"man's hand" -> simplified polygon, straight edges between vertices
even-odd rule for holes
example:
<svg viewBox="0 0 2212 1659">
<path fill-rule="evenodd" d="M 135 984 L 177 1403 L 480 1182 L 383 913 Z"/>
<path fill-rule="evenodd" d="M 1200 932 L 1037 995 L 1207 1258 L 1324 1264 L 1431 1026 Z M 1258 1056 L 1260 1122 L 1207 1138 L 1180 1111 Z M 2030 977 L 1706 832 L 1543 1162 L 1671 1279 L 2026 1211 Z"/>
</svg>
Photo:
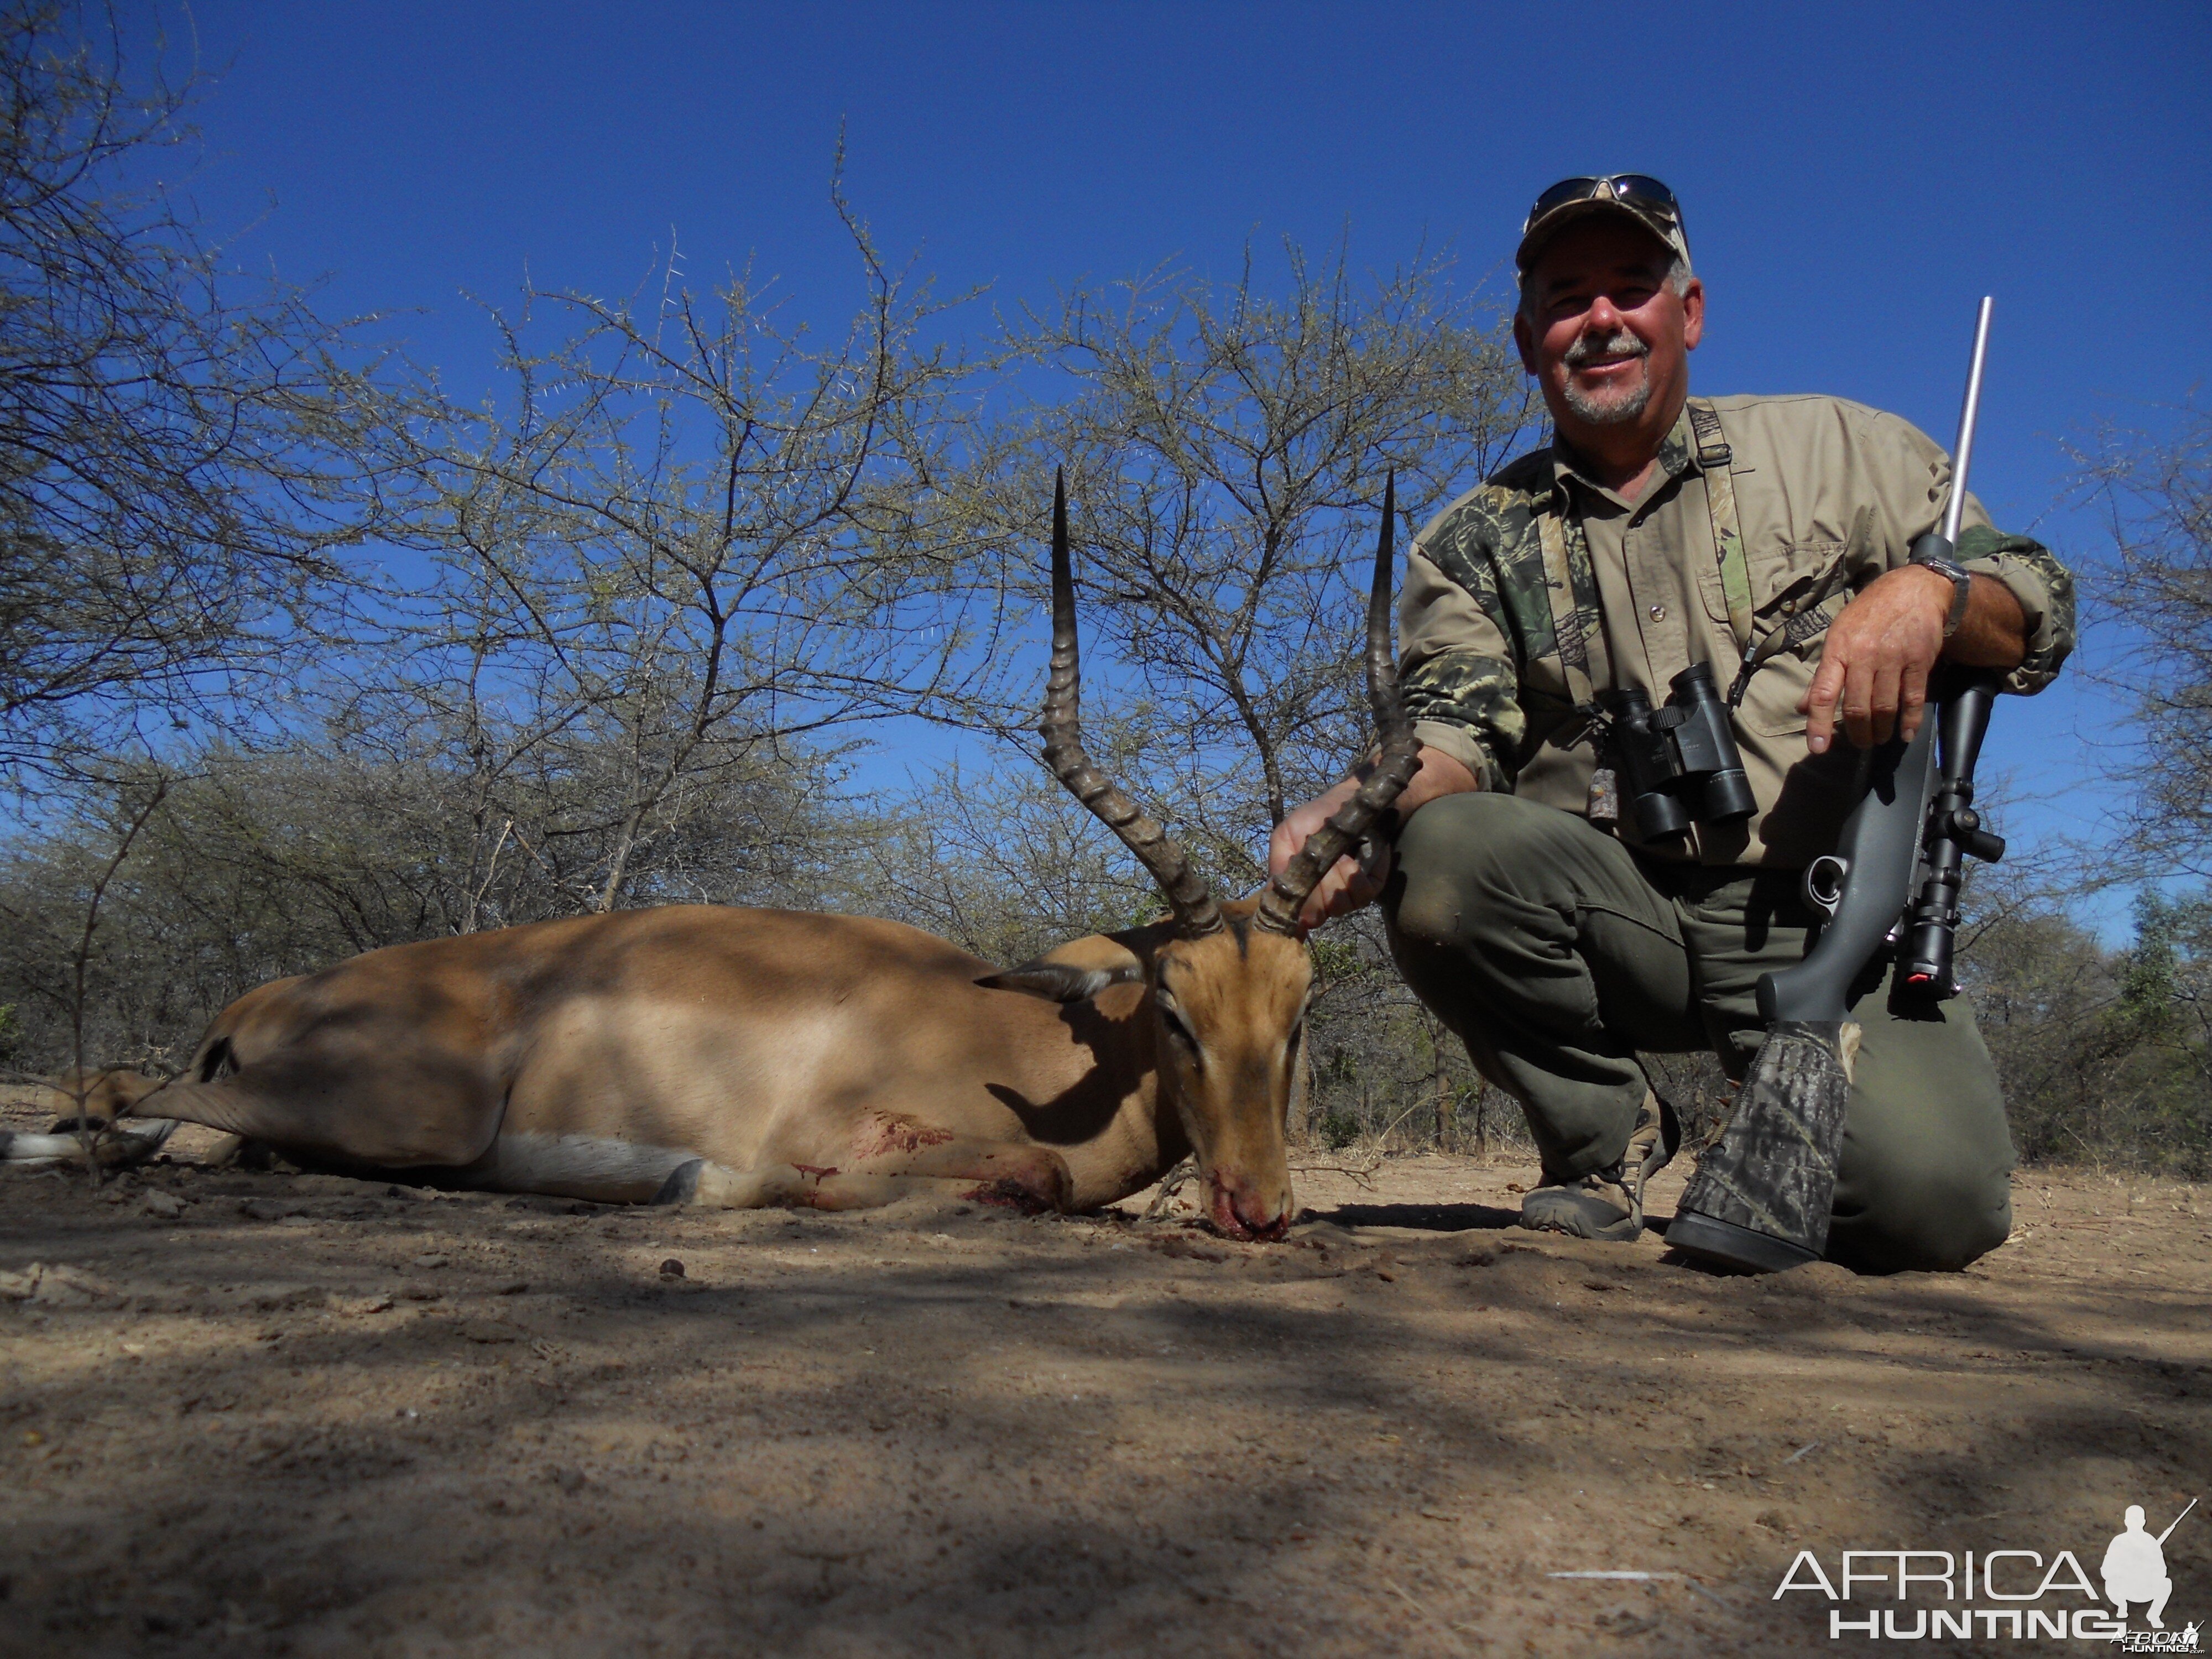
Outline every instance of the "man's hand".
<svg viewBox="0 0 2212 1659">
<path fill-rule="evenodd" d="M 1328 919 L 1361 908 L 1378 896 L 1390 868 L 1387 846 L 1371 876 L 1351 854 L 1340 858 L 1322 878 L 1300 912 L 1299 925 L 1304 933 Z M 1268 857 L 1269 877 L 1279 874 L 1306 842 L 1356 792 L 1361 780 L 1356 774 L 1341 781 L 1323 794 L 1290 811 L 1271 834 Z"/>
<path fill-rule="evenodd" d="M 1387 842 L 1375 841 L 1373 858 L 1364 863 L 1349 854 L 1341 857 L 1322 877 L 1299 914 L 1302 935 L 1331 918 L 1362 908 L 1379 896 L 1393 866 L 1393 854 Z M 1355 793 L 1368 772 L 1364 766 L 1321 796 L 1290 811 L 1271 835 L 1268 858 L 1269 876 L 1279 873 L 1306 842 Z M 1464 763 L 1425 746 L 1420 752 L 1420 766 L 1394 807 L 1400 823 L 1421 805 L 1441 795 L 1479 789 L 1480 782 Z"/>
<path fill-rule="evenodd" d="M 2007 670 L 2026 656 L 2025 617 L 2009 588 L 1985 575 L 1975 574 L 1966 617 L 1947 647 L 1942 629 L 1955 593 L 1953 581 L 1936 571 L 1908 565 L 1886 572 L 1848 604 L 1826 633 L 1820 666 L 1797 710 L 1808 715 L 1807 745 L 1817 756 L 1830 748 L 1839 708 L 1846 738 L 1857 748 L 1916 734 L 1923 714 L 1930 673 L 1940 658 Z"/>
</svg>

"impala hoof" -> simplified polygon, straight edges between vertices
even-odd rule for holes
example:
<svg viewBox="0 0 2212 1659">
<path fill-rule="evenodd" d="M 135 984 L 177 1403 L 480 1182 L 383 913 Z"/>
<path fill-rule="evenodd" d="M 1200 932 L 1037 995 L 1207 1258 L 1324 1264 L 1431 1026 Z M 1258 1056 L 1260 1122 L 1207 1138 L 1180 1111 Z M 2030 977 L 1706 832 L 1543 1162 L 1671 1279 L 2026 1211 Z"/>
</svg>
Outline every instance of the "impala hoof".
<svg viewBox="0 0 2212 1659">
<path fill-rule="evenodd" d="M 653 1205 L 681 1205 L 694 1202 L 697 1196 L 701 1176 L 706 1166 L 706 1159 L 694 1158 L 678 1166 L 667 1177 L 651 1201 Z"/>
</svg>

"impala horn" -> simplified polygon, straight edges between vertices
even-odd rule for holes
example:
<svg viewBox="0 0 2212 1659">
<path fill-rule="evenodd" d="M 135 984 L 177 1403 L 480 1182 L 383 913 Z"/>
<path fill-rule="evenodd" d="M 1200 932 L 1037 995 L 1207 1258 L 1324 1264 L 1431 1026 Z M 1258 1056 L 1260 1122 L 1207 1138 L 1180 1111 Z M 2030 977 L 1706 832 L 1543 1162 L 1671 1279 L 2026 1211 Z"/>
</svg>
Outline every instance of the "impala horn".
<svg viewBox="0 0 2212 1659">
<path fill-rule="evenodd" d="M 1056 472 L 1052 557 L 1053 649 L 1040 732 L 1044 739 L 1044 758 L 1060 781 L 1128 847 L 1152 875 L 1172 908 L 1182 932 L 1194 937 L 1214 933 L 1223 927 L 1223 915 L 1204 878 L 1194 869 L 1186 851 L 1094 764 L 1082 746 L 1079 732 L 1079 659 L 1063 472 Z"/>
<path fill-rule="evenodd" d="M 1298 915 L 1320 880 L 1341 856 L 1357 848 L 1409 783 L 1419 764 L 1419 745 L 1404 708 L 1399 684 L 1391 624 L 1395 563 L 1395 470 L 1387 477 L 1382 526 L 1368 608 L 1366 663 L 1369 702 L 1382 742 L 1370 771 L 1353 796 L 1309 837 L 1302 848 L 1270 882 L 1258 902 L 1254 925 L 1297 938 Z"/>
</svg>

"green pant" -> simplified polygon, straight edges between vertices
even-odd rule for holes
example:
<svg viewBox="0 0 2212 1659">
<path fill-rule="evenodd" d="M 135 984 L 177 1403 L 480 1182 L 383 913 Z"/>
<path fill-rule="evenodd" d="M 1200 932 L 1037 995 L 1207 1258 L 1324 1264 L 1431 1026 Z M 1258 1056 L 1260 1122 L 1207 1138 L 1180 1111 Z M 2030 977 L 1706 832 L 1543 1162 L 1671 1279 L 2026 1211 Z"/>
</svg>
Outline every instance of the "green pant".
<svg viewBox="0 0 2212 1659">
<path fill-rule="evenodd" d="M 1754 1006 L 1758 976 L 1802 959 L 1812 917 L 1800 895 L 1798 872 L 1673 866 L 1642 858 L 1577 817 L 1507 795 L 1465 793 L 1433 800 L 1413 814 L 1398 842 L 1396 871 L 1382 898 L 1395 957 L 1412 988 L 1461 1036 L 1480 1073 L 1522 1102 L 1548 1177 L 1571 1180 L 1622 1158 L 1646 1085 L 1636 1053 L 1711 1049 L 1739 1079 L 1765 1034 Z M 1963 998 L 1930 1006 L 1893 999 L 1884 963 L 1874 965 L 1858 988 L 1851 1015 L 1863 1027 L 1835 1195 L 1828 1257 L 1863 1271 L 1960 1268 L 2008 1236 L 2011 1147 L 1996 1071 Z"/>
</svg>

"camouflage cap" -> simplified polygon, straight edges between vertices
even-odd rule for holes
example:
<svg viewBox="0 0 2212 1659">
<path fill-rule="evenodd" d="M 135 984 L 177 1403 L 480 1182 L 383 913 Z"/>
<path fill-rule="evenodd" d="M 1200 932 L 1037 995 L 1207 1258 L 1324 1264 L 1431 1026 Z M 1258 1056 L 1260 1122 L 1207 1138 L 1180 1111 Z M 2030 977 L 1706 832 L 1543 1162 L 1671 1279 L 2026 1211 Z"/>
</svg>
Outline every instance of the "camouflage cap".
<svg viewBox="0 0 2212 1659">
<path fill-rule="evenodd" d="M 1687 265 L 1692 263 L 1680 208 L 1671 189 L 1650 175 L 1626 173 L 1608 176 L 1580 176 L 1561 180 L 1538 196 L 1525 221 L 1516 257 L 1516 269 L 1523 279 L 1544 247 L 1565 228 L 1586 217 L 1601 213 L 1623 215 L 1660 240 Z"/>
</svg>

